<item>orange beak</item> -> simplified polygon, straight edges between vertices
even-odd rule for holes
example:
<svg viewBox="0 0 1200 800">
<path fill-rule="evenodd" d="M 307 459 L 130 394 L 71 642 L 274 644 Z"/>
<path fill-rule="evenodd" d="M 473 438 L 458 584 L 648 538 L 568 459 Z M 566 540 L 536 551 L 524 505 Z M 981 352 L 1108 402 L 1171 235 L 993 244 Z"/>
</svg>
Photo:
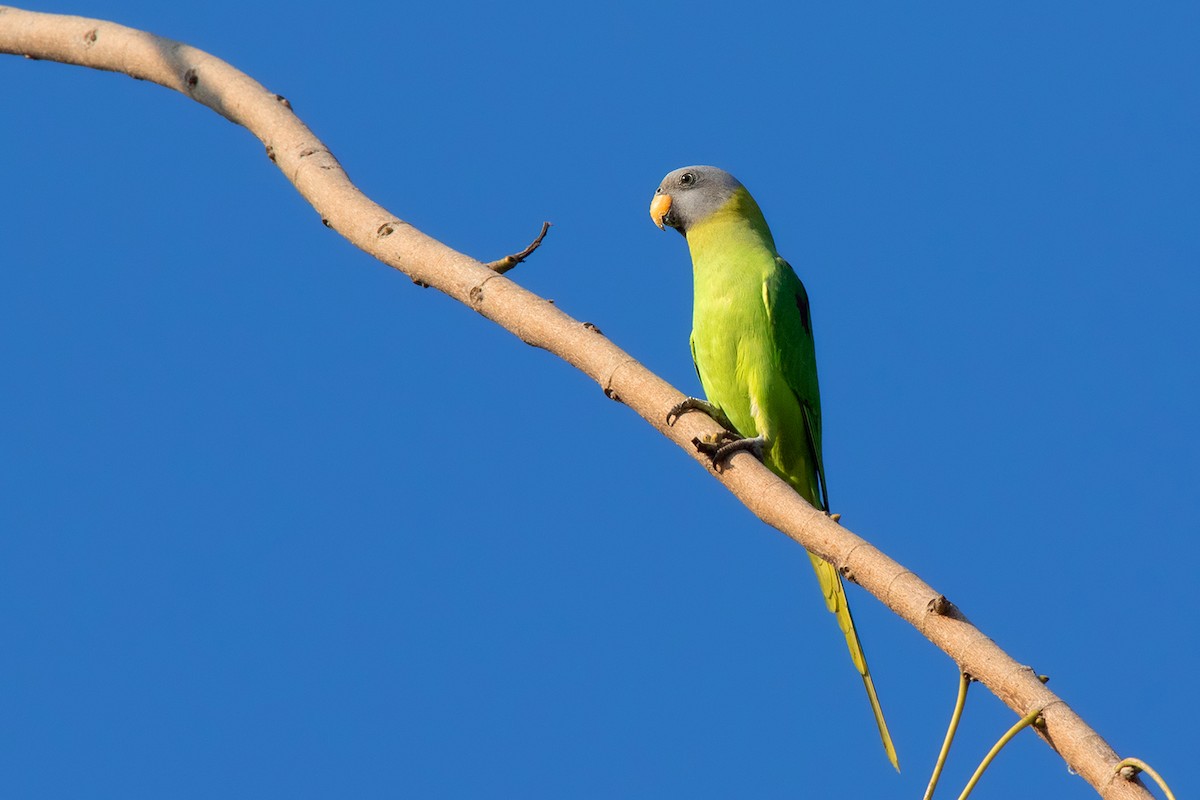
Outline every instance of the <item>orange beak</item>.
<svg viewBox="0 0 1200 800">
<path fill-rule="evenodd" d="M 660 229 L 665 230 L 664 221 L 665 217 L 670 210 L 672 205 L 672 197 L 668 194 L 657 194 L 652 201 L 650 208 L 650 215 L 653 221 Z"/>
</svg>

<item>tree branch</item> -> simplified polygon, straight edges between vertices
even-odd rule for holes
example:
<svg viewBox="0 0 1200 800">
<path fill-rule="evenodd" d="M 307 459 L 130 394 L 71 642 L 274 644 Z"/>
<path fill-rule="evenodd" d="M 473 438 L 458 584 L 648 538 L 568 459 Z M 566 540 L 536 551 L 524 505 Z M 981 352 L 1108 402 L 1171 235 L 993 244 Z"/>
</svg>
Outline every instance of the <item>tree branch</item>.
<svg viewBox="0 0 1200 800">
<path fill-rule="evenodd" d="M 684 396 L 598 332 L 479 262 L 432 239 L 366 197 L 352 183 L 330 150 L 294 115 L 288 102 L 221 60 L 188 45 L 102 20 L 29 12 L 0 5 L 0 52 L 122 73 L 176 90 L 251 131 L 265 145 L 268 156 L 328 225 L 359 248 L 420 283 L 437 289 L 499 324 L 524 341 L 555 354 L 595 380 L 610 398 L 624 403 L 701 464 L 758 517 L 833 564 L 912 625 L 1021 717 L 1040 708 L 1046 724 L 1038 732 L 1104 799 L 1127 800 L 1152 797 L 1138 781 L 1117 770 L 1117 754 L 1069 706 L 1041 683 L 1033 670 L 1015 661 L 919 577 L 811 506 L 752 456 L 736 454 L 720 475 L 692 445 L 692 439 L 721 431 L 705 414 L 685 414 L 672 428 L 664 424 L 667 412 Z"/>
</svg>

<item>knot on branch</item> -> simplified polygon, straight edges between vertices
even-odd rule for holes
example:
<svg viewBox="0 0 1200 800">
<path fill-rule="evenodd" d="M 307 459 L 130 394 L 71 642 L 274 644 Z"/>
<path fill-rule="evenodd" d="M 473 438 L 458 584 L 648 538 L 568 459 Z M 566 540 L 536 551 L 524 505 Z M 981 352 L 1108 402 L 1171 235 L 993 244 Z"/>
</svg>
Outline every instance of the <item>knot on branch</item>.
<svg viewBox="0 0 1200 800">
<path fill-rule="evenodd" d="M 605 396 L 616 402 L 623 403 L 626 402 L 614 387 L 617 373 L 624 367 L 631 365 L 637 366 L 637 362 L 632 357 L 619 361 L 604 378 L 602 385 Z M 584 327 L 598 334 L 603 335 L 598 328 L 590 323 L 584 323 Z"/>
</svg>

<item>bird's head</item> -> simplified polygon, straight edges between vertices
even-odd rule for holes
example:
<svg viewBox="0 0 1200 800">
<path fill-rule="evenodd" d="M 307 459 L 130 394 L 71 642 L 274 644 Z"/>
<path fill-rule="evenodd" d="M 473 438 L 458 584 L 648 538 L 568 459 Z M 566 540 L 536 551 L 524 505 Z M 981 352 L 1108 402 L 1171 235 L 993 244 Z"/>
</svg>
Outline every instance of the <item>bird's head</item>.
<svg viewBox="0 0 1200 800">
<path fill-rule="evenodd" d="M 650 216 L 658 228 L 673 227 L 686 236 L 691 226 L 703 220 L 726 205 L 731 198 L 743 185 L 729 173 L 716 167 L 699 165 L 680 168 L 667 174 L 657 189 L 650 205 Z"/>
</svg>

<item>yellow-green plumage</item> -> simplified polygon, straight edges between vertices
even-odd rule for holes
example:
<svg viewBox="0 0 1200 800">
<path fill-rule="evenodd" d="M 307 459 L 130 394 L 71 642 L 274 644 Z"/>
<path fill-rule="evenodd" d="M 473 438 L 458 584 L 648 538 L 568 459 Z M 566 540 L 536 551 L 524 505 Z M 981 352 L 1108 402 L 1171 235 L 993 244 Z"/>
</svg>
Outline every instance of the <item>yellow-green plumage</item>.
<svg viewBox="0 0 1200 800">
<path fill-rule="evenodd" d="M 821 416 L 814 345 L 807 293 L 792 268 L 777 254 L 773 238 L 758 205 L 743 186 L 726 173 L 716 170 L 718 180 L 728 179 L 715 207 L 700 207 L 700 213 L 664 220 L 684 231 L 692 259 L 695 291 L 691 343 L 693 358 L 708 402 L 724 414 L 742 438 L 763 437 L 763 462 L 815 507 L 828 511 L 821 454 Z M 855 665 L 863 679 L 888 758 L 899 769 L 898 761 L 855 628 L 840 576 L 832 565 L 809 554 L 828 608 L 836 617 Z M 686 172 L 679 169 L 666 178 L 658 194 L 667 193 L 667 209 L 674 189 L 676 207 L 691 184 L 673 187 L 668 182 Z M 698 184 L 709 177 L 699 168 L 689 168 Z"/>
</svg>

